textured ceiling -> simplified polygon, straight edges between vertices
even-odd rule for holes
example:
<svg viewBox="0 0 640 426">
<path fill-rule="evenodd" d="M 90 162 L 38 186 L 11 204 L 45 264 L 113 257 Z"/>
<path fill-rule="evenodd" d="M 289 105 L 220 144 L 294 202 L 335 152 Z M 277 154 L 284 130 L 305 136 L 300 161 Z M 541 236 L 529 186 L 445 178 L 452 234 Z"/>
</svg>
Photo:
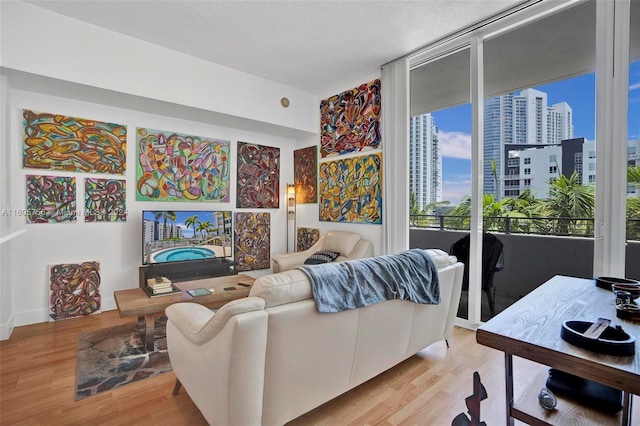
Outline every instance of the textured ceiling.
<svg viewBox="0 0 640 426">
<path fill-rule="evenodd" d="M 181 0 L 149 1 L 92 0 L 38 1 L 30 0 L 29 3 L 105 28 L 277 82 L 320 96 L 326 96 L 342 85 L 352 84 L 364 75 L 375 73 L 381 65 L 436 40 L 483 20 L 517 4 L 523 0 L 323 1 L 197 1 Z"/>
</svg>

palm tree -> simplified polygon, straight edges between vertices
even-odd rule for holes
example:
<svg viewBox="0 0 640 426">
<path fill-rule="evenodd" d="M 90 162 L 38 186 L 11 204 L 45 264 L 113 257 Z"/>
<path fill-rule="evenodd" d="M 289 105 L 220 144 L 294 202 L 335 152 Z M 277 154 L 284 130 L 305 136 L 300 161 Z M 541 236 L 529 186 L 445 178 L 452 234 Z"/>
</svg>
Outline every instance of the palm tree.
<svg viewBox="0 0 640 426">
<path fill-rule="evenodd" d="M 172 235 L 174 227 L 176 218 L 176 213 L 173 211 L 154 211 L 154 219 L 157 223 L 162 217 L 163 223 L 163 239 L 169 239 L 167 231 L 167 220 L 171 221 L 172 225 Z"/>
<path fill-rule="evenodd" d="M 557 178 L 549 182 L 549 197 L 543 202 L 542 211 L 543 216 L 557 218 L 557 224 L 551 231 L 555 233 L 564 234 L 569 234 L 574 233 L 579 226 L 584 224 L 584 219 L 592 219 L 594 215 L 595 198 L 594 187 L 590 185 L 586 186 L 581 184 L 579 175 L 575 170 L 569 178 L 562 174 Z M 592 232 L 592 222 L 587 220 L 585 233 Z"/>
<path fill-rule="evenodd" d="M 194 240 L 196 236 L 196 226 L 198 223 L 198 216 L 199 215 L 195 214 L 194 215 L 186 218 L 185 221 L 185 225 L 187 228 L 192 227 L 194 232 Z"/>
<path fill-rule="evenodd" d="M 198 231 L 202 231 L 203 240 L 206 240 L 206 233 L 211 226 L 211 222 L 210 221 L 206 221 L 204 222 L 199 222 L 197 229 Z"/>
<path fill-rule="evenodd" d="M 488 231 L 501 230 L 505 228 L 505 218 L 509 218 L 512 231 L 518 230 L 526 232 L 530 231 L 532 222 L 531 219 L 539 216 L 540 207 L 540 203 L 529 190 L 525 190 L 516 198 L 507 197 L 496 201 L 492 193 L 487 193 L 483 194 L 483 228 Z M 460 204 L 451 210 L 450 215 L 455 217 L 447 219 L 446 223 L 448 228 L 459 229 L 469 229 L 470 224 L 471 204 L 471 196 L 466 195 L 462 200 Z M 516 219 L 527 219 L 522 221 Z"/>
<path fill-rule="evenodd" d="M 496 190 L 496 193 L 500 193 L 499 183 L 498 176 L 498 171 L 497 160 L 493 159 L 489 161 L 489 163 L 494 181 L 495 186 Z"/>
</svg>

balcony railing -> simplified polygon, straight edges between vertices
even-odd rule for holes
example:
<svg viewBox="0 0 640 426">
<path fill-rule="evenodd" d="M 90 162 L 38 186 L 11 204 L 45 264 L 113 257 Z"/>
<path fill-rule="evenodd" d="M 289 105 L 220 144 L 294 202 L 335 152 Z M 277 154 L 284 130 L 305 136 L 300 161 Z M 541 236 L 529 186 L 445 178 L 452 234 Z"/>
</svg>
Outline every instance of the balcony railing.
<svg viewBox="0 0 640 426">
<path fill-rule="evenodd" d="M 594 218 L 560 218 L 544 217 L 522 218 L 484 216 L 483 221 L 483 230 L 508 234 L 523 234 L 569 236 L 593 238 Z M 470 230 L 470 216 L 424 215 L 410 215 L 410 228 L 418 229 L 465 230 Z M 627 219 L 627 240 L 640 241 L 640 219 Z"/>
</svg>

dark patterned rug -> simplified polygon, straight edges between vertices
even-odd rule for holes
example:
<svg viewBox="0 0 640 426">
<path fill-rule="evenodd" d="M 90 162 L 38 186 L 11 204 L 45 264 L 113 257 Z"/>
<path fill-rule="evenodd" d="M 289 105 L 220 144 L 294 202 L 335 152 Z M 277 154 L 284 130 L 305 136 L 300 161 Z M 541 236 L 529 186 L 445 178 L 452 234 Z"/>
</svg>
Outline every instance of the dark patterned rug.
<svg viewBox="0 0 640 426">
<path fill-rule="evenodd" d="M 99 394 L 136 381 L 161 374 L 171 370 L 166 343 L 166 317 L 160 317 L 155 320 L 155 331 L 154 352 L 145 352 L 138 323 L 134 323 L 80 334 L 78 340 L 77 375 L 76 386 L 76 400 Z"/>
</svg>

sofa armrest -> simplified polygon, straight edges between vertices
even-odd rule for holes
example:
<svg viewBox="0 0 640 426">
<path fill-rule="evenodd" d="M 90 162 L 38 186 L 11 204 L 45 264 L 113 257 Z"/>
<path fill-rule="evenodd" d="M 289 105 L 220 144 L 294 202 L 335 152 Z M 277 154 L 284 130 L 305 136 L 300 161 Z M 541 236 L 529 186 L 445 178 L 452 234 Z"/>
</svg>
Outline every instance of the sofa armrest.
<svg viewBox="0 0 640 426">
<path fill-rule="evenodd" d="M 314 254 L 308 250 L 305 251 L 290 253 L 274 255 L 272 257 L 273 264 L 272 268 L 274 273 L 285 271 L 291 269 L 296 266 L 302 265 L 307 258 Z"/>
<path fill-rule="evenodd" d="M 165 312 L 169 320 L 173 322 L 186 338 L 197 345 L 201 345 L 211 340 L 222 330 L 228 319 L 237 314 L 259 310 L 263 310 L 265 306 L 265 301 L 257 297 L 247 297 L 249 298 L 238 299 L 230 302 L 221 307 L 218 311 L 214 312 L 202 305 L 194 303 L 178 303 L 168 306 Z"/>
</svg>

